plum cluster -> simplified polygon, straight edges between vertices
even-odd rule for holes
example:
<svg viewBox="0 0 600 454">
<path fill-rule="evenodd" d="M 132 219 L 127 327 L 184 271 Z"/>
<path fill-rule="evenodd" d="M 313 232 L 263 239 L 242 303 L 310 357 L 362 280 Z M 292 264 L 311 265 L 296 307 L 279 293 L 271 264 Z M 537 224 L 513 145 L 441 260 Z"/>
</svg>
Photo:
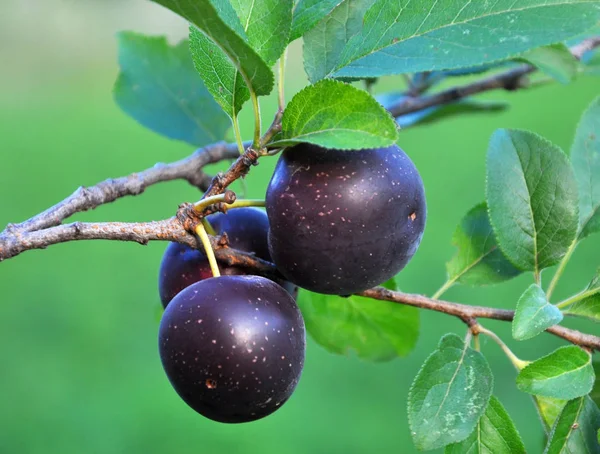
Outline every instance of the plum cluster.
<svg viewBox="0 0 600 454">
<path fill-rule="evenodd" d="M 266 212 L 255 208 L 236 208 L 225 214 L 210 215 L 207 219 L 218 234 L 226 233 L 231 247 L 275 263 L 283 278 L 277 282 L 248 274 L 244 268 L 221 266 L 222 276 L 213 278 L 207 256 L 202 252 L 177 243 L 168 245 L 161 264 L 159 280 L 160 297 L 165 309 L 159 329 L 159 350 L 164 369 L 175 390 L 188 405 L 199 413 L 216 421 L 231 423 L 247 422 L 262 418 L 277 410 L 291 396 L 300 378 L 305 358 L 305 325 L 296 302 L 298 287 L 325 294 L 350 295 L 382 283 L 397 274 L 410 260 L 418 248 L 425 227 L 426 209 L 423 183 L 413 163 L 398 146 L 354 151 L 326 149 L 311 144 L 300 144 L 283 151 L 267 189 Z"/>
</svg>

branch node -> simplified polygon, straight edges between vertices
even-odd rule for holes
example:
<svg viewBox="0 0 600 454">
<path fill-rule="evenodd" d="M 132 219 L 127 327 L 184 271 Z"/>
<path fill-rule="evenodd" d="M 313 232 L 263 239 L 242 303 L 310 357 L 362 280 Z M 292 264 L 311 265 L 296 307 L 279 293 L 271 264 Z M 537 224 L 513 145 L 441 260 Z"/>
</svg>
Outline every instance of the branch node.
<svg viewBox="0 0 600 454">
<path fill-rule="evenodd" d="M 193 203 L 184 203 L 179 206 L 176 216 L 178 220 L 184 229 L 191 234 L 195 234 L 196 226 L 200 223 L 203 216 L 198 214 L 195 210 Z"/>
</svg>

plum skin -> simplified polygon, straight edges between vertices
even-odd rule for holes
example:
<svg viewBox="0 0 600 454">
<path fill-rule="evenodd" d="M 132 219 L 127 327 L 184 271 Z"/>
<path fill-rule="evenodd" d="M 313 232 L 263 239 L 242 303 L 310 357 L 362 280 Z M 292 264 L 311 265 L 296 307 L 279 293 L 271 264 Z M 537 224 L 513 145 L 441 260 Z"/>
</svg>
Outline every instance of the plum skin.
<svg viewBox="0 0 600 454">
<path fill-rule="evenodd" d="M 320 293 L 346 295 L 362 291 L 385 282 L 402 270 L 417 250 L 423 234 L 426 218 L 426 204 L 423 183 L 416 168 L 408 156 L 396 145 L 386 148 L 349 151 L 322 148 L 312 144 L 300 144 L 285 150 L 279 159 L 267 190 L 266 207 L 269 223 L 269 250 L 274 262 L 285 278 L 303 288 Z"/>
<path fill-rule="evenodd" d="M 272 262 L 268 249 L 267 237 L 268 227 L 268 219 L 265 211 L 252 207 L 231 209 L 227 214 L 217 213 L 206 217 L 218 234 L 227 233 L 230 247 L 236 249 L 255 253 L 257 257 Z M 170 243 L 167 247 L 163 256 L 159 273 L 159 293 L 162 304 L 165 309 L 170 301 L 182 290 L 195 282 L 210 278 L 212 274 L 208 260 L 203 252 L 178 243 Z M 241 275 L 248 274 L 248 270 L 241 267 L 234 267 L 218 264 L 222 275 Z M 295 299 L 298 290 L 294 284 L 281 280 L 279 282 Z"/>
<path fill-rule="evenodd" d="M 207 279 L 193 284 L 178 294 L 167 307 L 161 320 L 159 331 L 159 352 L 164 369 L 176 392 L 190 407 L 207 418 L 224 423 L 239 423 L 257 420 L 275 412 L 291 396 L 300 378 L 305 359 L 305 330 L 303 318 L 293 298 L 281 286 L 263 277 L 233 275 Z"/>
</svg>

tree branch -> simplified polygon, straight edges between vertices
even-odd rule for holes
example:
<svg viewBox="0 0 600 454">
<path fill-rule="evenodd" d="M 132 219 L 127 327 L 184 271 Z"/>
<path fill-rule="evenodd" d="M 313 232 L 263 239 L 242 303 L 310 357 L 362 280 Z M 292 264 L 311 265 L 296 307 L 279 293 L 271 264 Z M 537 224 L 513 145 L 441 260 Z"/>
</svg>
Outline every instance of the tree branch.
<svg viewBox="0 0 600 454">
<path fill-rule="evenodd" d="M 389 110 L 392 115 L 396 117 L 412 113 L 436 106 L 448 104 L 479 93 L 499 89 L 510 91 L 514 91 L 528 86 L 524 81 L 525 76 L 538 71 L 535 66 L 525 64 L 504 72 L 461 86 L 451 88 L 432 95 L 426 96 L 407 97 L 397 104 L 390 106 Z M 600 37 L 594 37 L 585 40 L 569 49 L 576 59 L 581 59 L 584 53 L 600 46 Z"/>
</svg>

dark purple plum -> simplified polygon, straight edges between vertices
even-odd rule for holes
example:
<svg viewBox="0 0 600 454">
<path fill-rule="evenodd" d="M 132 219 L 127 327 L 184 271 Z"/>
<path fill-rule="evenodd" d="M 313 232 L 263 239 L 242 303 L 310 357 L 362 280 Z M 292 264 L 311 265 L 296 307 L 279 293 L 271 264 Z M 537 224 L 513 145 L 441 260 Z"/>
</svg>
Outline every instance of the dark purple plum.
<svg viewBox="0 0 600 454">
<path fill-rule="evenodd" d="M 170 243 L 166 249 L 161 264 L 159 275 L 159 295 L 164 308 L 181 290 L 194 283 L 212 277 L 211 271 L 208 260 L 203 252 L 178 243 Z M 268 249 L 267 235 L 268 229 L 268 219 L 265 211 L 255 208 L 237 208 L 229 211 L 225 214 L 219 213 L 206 217 L 218 234 L 227 233 L 230 246 L 236 249 L 255 253 L 257 257 L 272 262 Z M 248 274 L 246 269 L 239 267 L 230 267 L 220 264 L 220 270 L 223 275 L 241 275 Z M 283 280 L 278 282 L 295 298 L 297 294 L 297 287 L 289 282 Z"/>
<path fill-rule="evenodd" d="M 346 295 L 362 291 L 384 282 L 402 270 L 417 250 L 423 234 L 426 218 L 426 204 L 422 180 L 410 158 L 398 147 L 352 151 L 325 149 L 311 144 L 300 144 L 285 150 L 279 160 L 267 190 L 266 207 L 270 225 L 269 238 L 269 250 L 274 262 L 285 278 L 301 287 L 320 293 Z"/>
<path fill-rule="evenodd" d="M 224 423 L 240 423 L 260 419 L 276 411 L 292 394 L 300 378 L 305 358 L 305 329 L 302 316 L 293 298 L 281 286 L 266 278 L 255 276 L 221 276 L 200 281 L 186 288 L 173 299 L 164 312 L 159 328 L 159 350 L 162 364 L 171 383 L 178 394 L 190 407 L 207 418 Z"/>
</svg>

